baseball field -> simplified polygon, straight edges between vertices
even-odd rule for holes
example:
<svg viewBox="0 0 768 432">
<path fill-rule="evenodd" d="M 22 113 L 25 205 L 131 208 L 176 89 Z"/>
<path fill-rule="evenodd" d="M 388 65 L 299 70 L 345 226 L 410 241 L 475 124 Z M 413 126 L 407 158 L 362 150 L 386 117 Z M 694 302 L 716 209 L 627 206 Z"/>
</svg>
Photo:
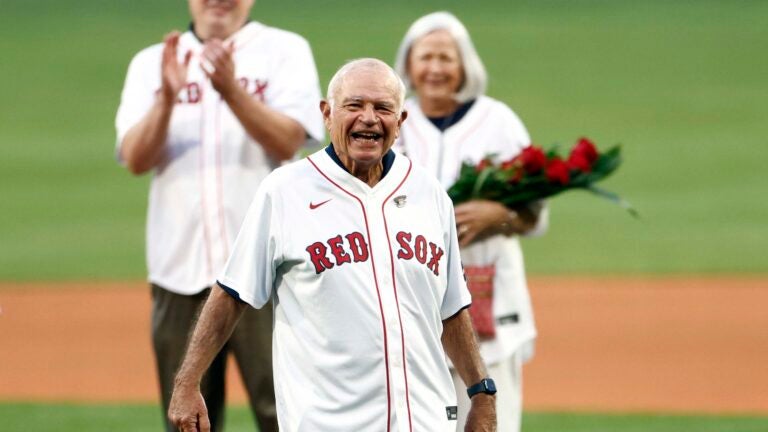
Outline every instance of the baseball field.
<svg viewBox="0 0 768 432">
<path fill-rule="evenodd" d="M 629 200 L 642 215 L 638 221 L 609 203 L 576 191 L 553 200 L 549 233 L 523 242 L 540 333 L 536 357 L 525 369 L 525 431 L 768 431 L 768 260 L 768 80 L 768 1 L 713 1 L 531 0 L 423 1 L 258 0 L 252 15 L 262 22 L 302 33 L 312 45 L 323 87 L 342 61 L 368 55 L 391 61 L 402 34 L 414 19 L 432 10 L 449 9 L 466 23 L 490 74 L 489 94 L 508 103 L 526 123 L 536 144 L 571 143 L 580 136 L 589 136 L 602 148 L 621 143 L 625 164 L 602 185 Z M 137 0 L 2 0 L 0 15 L 0 227 L 0 431 L 157 431 L 159 415 L 149 343 L 149 293 L 144 283 L 144 223 L 148 177 L 134 178 L 114 160 L 114 117 L 128 62 L 136 51 L 160 40 L 164 32 L 188 26 L 186 3 Z M 233 409 L 227 419 L 229 430 L 254 430 L 235 375 L 231 376 Z"/>
</svg>

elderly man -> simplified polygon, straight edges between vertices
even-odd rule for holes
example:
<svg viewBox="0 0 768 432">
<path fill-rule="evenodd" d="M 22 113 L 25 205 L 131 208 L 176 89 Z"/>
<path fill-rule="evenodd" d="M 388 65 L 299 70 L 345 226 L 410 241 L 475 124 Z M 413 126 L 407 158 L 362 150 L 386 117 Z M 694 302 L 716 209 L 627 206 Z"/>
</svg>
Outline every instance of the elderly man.
<svg viewBox="0 0 768 432">
<path fill-rule="evenodd" d="M 333 143 L 307 158 L 276 170 L 261 183 L 221 278 L 204 307 L 177 380 L 168 417 L 182 430 L 208 430 L 206 408 L 199 394 L 200 377 L 248 305 L 259 308 L 274 299 L 275 321 L 273 339 L 278 417 L 281 431 L 456 431 L 456 396 L 446 361 L 446 353 L 466 383 L 478 383 L 469 389 L 473 399 L 466 430 L 495 431 L 495 390 L 481 360 L 467 309 L 470 299 L 462 274 L 452 204 L 438 181 L 390 149 L 407 114 L 403 111 L 404 85 L 391 68 L 377 59 L 360 59 L 344 65 L 331 80 L 327 100 L 319 104 Z"/>
<path fill-rule="evenodd" d="M 283 161 L 292 157 L 310 135 L 319 141 L 323 136 L 322 119 L 316 108 L 321 96 L 311 48 L 301 36 L 248 20 L 253 0 L 188 0 L 192 23 L 187 33 L 169 32 L 164 42 L 138 52 L 130 64 L 117 117 L 117 153 L 122 163 L 134 174 L 152 173 L 147 224 L 147 262 L 152 293 L 152 336 L 165 414 L 170 402 L 174 377 L 181 363 L 193 322 L 225 263 L 259 182 Z M 234 352 L 261 432 L 277 431 L 271 360 L 272 309 L 248 311 L 223 349 L 219 351 L 201 385 L 213 426 L 219 428 L 223 418 L 226 353 Z M 167 422 L 168 431 L 175 427 Z"/>
</svg>

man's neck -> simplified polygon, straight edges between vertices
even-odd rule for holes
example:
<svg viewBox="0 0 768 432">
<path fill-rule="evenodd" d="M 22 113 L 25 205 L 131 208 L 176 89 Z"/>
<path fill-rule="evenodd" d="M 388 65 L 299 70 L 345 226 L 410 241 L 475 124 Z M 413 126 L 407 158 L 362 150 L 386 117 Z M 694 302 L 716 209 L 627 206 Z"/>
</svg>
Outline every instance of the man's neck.
<svg viewBox="0 0 768 432">
<path fill-rule="evenodd" d="M 382 179 L 383 165 L 381 161 L 379 161 L 373 164 L 364 166 L 355 162 L 346 155 L 341 155 L 340 158 L 342 162 L 349 172 L 354 176 L 371 187 L 373 187 Z"/>
<path fill-rule="evenodd" d="M 197 39 L 203 42 L 213 39 L 225 40 L 227 39 L 236 33 L 250 21 L 246 20 L 238 26 L 236 26 L 232 29 L 227 29 L 211 27 L 197 26 L 193 21 L 190 25 L 190 29 Z"/>
<path fill-rule="evenodd" d="M 326 147 L 325 151 L 338 166 L 365 183 L 372 187 L 384 178 L 393 165 L 395 158 L 395 154 L 389 149 L 379 161 L 372 164 L 367 167 L 363 167 L 357 164 L 346 155 L 338 152 L 332 143 Z"/>
</svg>

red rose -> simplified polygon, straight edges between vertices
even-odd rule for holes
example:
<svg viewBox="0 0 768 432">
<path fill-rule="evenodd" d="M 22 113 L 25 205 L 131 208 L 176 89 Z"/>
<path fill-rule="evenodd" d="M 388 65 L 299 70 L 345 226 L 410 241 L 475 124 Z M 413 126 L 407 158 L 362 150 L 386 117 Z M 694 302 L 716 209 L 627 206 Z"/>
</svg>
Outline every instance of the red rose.
<svg viewBox="0 0 768 432">
<path fill-rule="evenodd" d="M 567 160 L 567 164 L 570 169 L 576 170 L 584 172 L 591 172 L 592 168 L 592 165 L 585 155 L 581 153 L 576 153 L 572 152 Z"/>
<path fill-rule="evenodd" d="M 475 168 L 478 173 L 482 172 L 482 171 L 492 165 L 490 160 L 486 158 L 486 159 L 481 160 L 480 162 Z"/>
<path fill-rule="evenodd" d="M 514 158 L 504 161 L 500 164 L 500 168 L 505 175 L 506 175 L 509 182 L 516 183 L 522 179 L 524 172 L 522 167 L 522 163 L 519 157 L 514 157 Z"/>
<path fill-rule="evenodd" d="M 522 179 L 524 175 L 524 170 L 519 168 L 512 170 L 512 175 L 509 176 L 508 181 L 510 183 L 519 183 Z"/>
<path fill-rule="evenodd" d="M 590 166 L 598 159 L 599 155 L 598 151 L 594 145 L 589 139 L 585 138 L 580 138 L 576 145 L 574 147 L 571 152 L 571 156 L 578 154 L 582 156 L 589 162 Z"/>
<path fill-rule="evenodd" d="M 569 176 L 569 168 L 567 164 L 559 157 L 555 156 L 555 157 L 549 160 L 546 167 L 545 172 L 547 179 L 552 183 L 558 182 L 562 185 L 568 184 L 570 179 Z"/>
<path fill-rule="evenodd" d="M 516 158 L 512 158 L 501 163 L 500 168 L 504 171 L 509 171 L 515 169 L 515 168 L 518 164 L 518 159 Z"/>
<path fill-rule="evenodd" d="M 545 167 L 547 160 L 546 156 L 541 148 L 532 145 L 523 149 L 518 157 L 526 173 L 533 174 L 540 172 Z"/>
</svg>

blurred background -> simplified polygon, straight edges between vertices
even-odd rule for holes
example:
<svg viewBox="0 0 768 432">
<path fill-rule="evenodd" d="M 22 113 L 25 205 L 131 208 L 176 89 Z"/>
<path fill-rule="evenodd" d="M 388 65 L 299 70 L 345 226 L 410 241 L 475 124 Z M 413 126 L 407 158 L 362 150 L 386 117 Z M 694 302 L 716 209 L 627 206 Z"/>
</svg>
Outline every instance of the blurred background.
<svg viewBox="0 0 768 432">
<path fill-rule="evenodd" d="M 695 277 L 699 280 L 749 279 L 750 290 L 768 289 L 768 55 L 768 1 L 475 0 L 364 1 L 322 0 L 257 0 L 251 16 L 260 22 L 301 33 L 312 46 L 323 90 L 335 69 L 345 60 L 370 55 L 391 63 L 401 38 L 412 21 L 429 11 L 450 10 L 467 25 L 490 76 L 489 95 L 507 103 L 520 116 L 537 144 L 570 146 L 580 135 L 592 138 L 600 149 L 621 143 L 625 164 L 602 185 L 630 201 L 642 216 L 636 221 L 618 207 L 578 191 L 553 199 L 550 230 L 545 237 L 523 240 L 535 302 L 538 280 L 543 291 L 569 277 L 611 277 L 610 281 Z M 137 51 L 158 41 L 170 29 L 187 29 L 189 18 L 185 1 L 113 0 L 2 0 L 0 7 L 0 246 L 0 301 L 36 282 L 60 283 L 126 282 L 144 290 L 144 227 L 149 176 L 134 178 L 114 161 L 114 119 L 128 63 Z M 614 416 L 526 413 L 525 430 L 768 430 L 768 408 L 749 417 L 721 420 L 706 417 L 696 426 L 684 426 L 674 417 L 667 426 Z M 54 405 L 44 411 L 82 422 L 71 430 L 87 430 L 86 424 L 109 424 L 108 430 L 139 430 L 112 418 L 147 418 L 146 431 L 157 426 L 154 406 L 102 407 Z M 0 402 L 0 417 L 27 419 L 43 410 L 38 401 L 15 401 L 8 390 Z M 6 338 L 0 332 L 0 350 L 14 350 Z M 235 411 L 232 422 L 249 415 L 242 409 Z M 37 430 L 62 430 L 42 423 Z"/>
</svg>

